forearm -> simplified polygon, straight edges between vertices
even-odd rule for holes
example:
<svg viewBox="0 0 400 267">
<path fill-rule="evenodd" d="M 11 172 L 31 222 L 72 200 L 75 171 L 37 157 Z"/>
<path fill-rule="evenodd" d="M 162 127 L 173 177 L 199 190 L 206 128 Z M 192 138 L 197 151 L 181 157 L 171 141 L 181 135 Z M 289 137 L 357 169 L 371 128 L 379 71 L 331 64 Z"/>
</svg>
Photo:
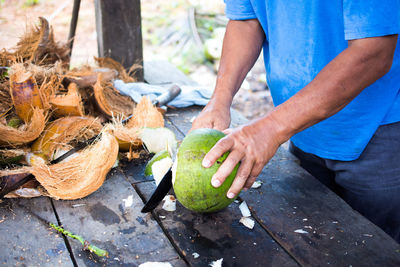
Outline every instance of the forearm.
<svg viewBox="0 0 400 267">
<path fill-rule="evenodd" d="M 247 20 L 245 21 L 229 21 L 224 39 L 220 64 L 217 77 L 216 86 L 212 99 L 222 105 L 229 107 L 235 94 L 249 71 L 257 59 L 260 53 L 265 36 L 260 24 L 259 24 L 258 20 Z"/>
<path fill-rule="evenodd" d="M 397 36 L 384 36 L 386 37 L 368 38 L 350 42 L 350 46 L 334 59 L 316 76 L 314 80 L 286 102 L 277 107 L 274 111 L 262 118 L 256 123 L 260 126 L 273 124 L 278 134 L 280 143 L 285 141 L 295 134 L 333 115 L 343 108 L 365 88 L 383 76 L 390 68 L 397 40 Z"/>
</svg>

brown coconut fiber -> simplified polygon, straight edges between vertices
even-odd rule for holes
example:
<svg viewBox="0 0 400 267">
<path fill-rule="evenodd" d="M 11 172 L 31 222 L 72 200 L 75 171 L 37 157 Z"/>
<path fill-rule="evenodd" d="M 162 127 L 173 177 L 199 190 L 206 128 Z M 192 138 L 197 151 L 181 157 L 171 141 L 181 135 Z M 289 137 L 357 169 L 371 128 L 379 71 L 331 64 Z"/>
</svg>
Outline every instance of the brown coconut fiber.
<svg viewBox="0 0 400 267">
<path fill-rule="evenodd" d="M 13 147 L 26 144 L 31 142 L 37 138 L 38 138 L 41 133 L 44 129 L 46 120 L 43 110 L 35 108 L 33 112 L 30 122 L 18 128 L 15 128 L 0 124 L 0 146 Z"/>
<path fill-rule="evenodd" d="M 68 93 L 64 95 L 55 95 L 51 96 L 49 102 L 52 107 L 53 113 L 56 117 L 71 116 L 84 116 L 84 108 L 82 102 L 81 96 L 78 92 L 78 86 L 74 83 L 70 83 L 68 87 Z"/>
<path fill-rule="evenodd" d="M 101 112 L 109 117 L 125 117 L 129 116 L 132 112 L 135 106 L 135 104 L 131 98 L 127 96 L 121 95 L 113 86 L 111 82 L 107 82 L 103 81 L 103 74 L 99 73 L 97 81 L 94 87 L 94 96 L 96 103 L 99 108 Z"/>
<path fill-rule="evenodd" d="M 103 183 L 107 174 L 116 161 L 118 154 L 118 143 L 114 136 L 104 131 L 99 141 L 93 145 L 78 153 L 70 159 L 54 165 L 47 165 L 44 161 L 38 160 L 34 161 L 32 172 L 36 178 L 47 191 L 52 198 L 59 199 L 67 199 L 71 200 L 85 197 L 96 191 Z"/>
<path fill-rule="evenodd" d="M 70 116 L 68 117 L 63 117 L 49 123 L 44 130 L 41 135 L 33 144 L 31 148 L 33 153 L 37 154 L 43 157 L 47 160 L 51 160 L 56 150 L 69 150 L 78 142 L 86 140 L 99 134 L 102 128 L 101 123 L 96 118 L 75 116 Z"/>
</svg>

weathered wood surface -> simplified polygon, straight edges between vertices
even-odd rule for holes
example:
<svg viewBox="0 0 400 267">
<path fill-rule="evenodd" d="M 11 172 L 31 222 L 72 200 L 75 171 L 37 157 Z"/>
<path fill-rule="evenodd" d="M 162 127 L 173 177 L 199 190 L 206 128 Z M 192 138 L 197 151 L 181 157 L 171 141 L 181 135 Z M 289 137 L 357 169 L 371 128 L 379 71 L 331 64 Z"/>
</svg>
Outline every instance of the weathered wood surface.
<svg viewBox="0 0 400 267">
<path fill-rule="evenodd" d="M 79 266 L 102 266 L 137 265 L 149 261 L 174 262 L 176 266 L 185 266 L 184 261 L 180 260 L 178 255 L 158 224 L 151 216 L 139 213 L 143 203 L 133 188 L 127 181 L 124 175 L 119 170 L 113 170 L 101 188 L 91 195 L 81 200 L 69 201 L 53 201 L 60 219 L 65 228 L 75 233 L 80 233 L 100 248 L 106 249 L 110 254 L 109 258 L 100 258 L 88 252 L 82 251 L 82 246 L 77 242 L 70 242 L 75 260 Z M 73 208 L 74 205 L 79 207 Z"/>
<path fill-rule="evenodd" d="M 124 67 L 128 69 L 134 64 L 138 64 L 139 66 L 143 66 L 143 56 L 141 23 L 140 0 L 96 0 L 95 3 L 96 23 L 96 27 L 98 39 L 98 45 L 99 55 L 102 57 L 110 57 L 121 63 Z M 144 81 L 143 68 L 139 68 L 134 75 L 138 81 Z"/>
<path fill-rule="evenodd" d="M 400 266 L 400 246 L 379 228 L 371 223 L 355 211 L 336 195 L 310 175 L 297 164 L 297 159 L 285 149 L 281 147 L 278 152 L 264 169 L 259 178 L 264 183 L 260 189 L 252 189 L 241 194 L 242 198 L 251 206 L 255 216 L 263 227 L 267 231 L 302 265 L 311 265 L 324 266 L 328 265 L 339 266 L 377 265 L 382 264 L 386 266 Z M 172 123 L 184 133 L 190 129 L 190 122 L 201 109 L 192 107 L 181 111 L 179 117 L 171 117 Z M 237 124 L 236 116 L 232 115 L 232 122 L 233 126 Z M 296 229 L 308 232 L 306 233 L 295 233 Z"/>
<path fill-rule="evenodd" d="M 33 199 L 5 199 L 0 205 L 0 265 L 5 266 L 73 266 L 69 253 L 62 236 L 32 214 L 33 213 L 47 220 L 57 224 L 57 220 L 54 214 L 50 199 L 43 197 Z"/>
<path fill-rule="evenodd" d="M 259 178 L 263 183 L 262 189 L 252 189 L 242 195 L 252 208 L 258 218 L 262 223 L 265 229 L 303 265 L 334 266 L 358 266 L 362 265 L 377 266 L 400 266 L 400 245 L 391 238 L 379 228 L 360 215 L 330 190 L 297 165 L 295 157 L 286 150 L 280 149 L 277 154 L 264 169 Z M 295 230 L 301 230 L 308 233 L 296 233 Z"/>
<path fill-rule="evenodd" d="M 224 266 L 299 266 L 268 234 L 257 222 L 251 231 L 238 221 L 242 216 L 237 203 L 233 203 L 227 208 L 222 211 L 211 214 L 199 214 L 189 211 L 177 201 L 177 209 L 173 212 L 166 211 L 161 208 L 162 204 L 156 208 L 153 214 L 159 221 L 162 226 L 173 241 L 180 250 L 183 257 L 193 266 L 207 266 L 213 261 L 223 258 Z M 138 191 L 142 193 L 144 198 L 148 200 L 156 187 L 154 183 L 145 182 L 135 185 Z M 195 258 L 194 253 L 200 254 L 198 258 Z"/>
<path fill-rule="evenodd" d="M 242 216 L 237 203 L 233 203 L 226 209 L 220 212 L 212 214 L 198 214 L 191 212 L 178 203 L 176 212 L 168 212 L 161 209 L 162 203 L 153 213 L 153 214 L 178 249 L 182 257 L 192 266 L 206 266 L 213 261 L 223 258 L 224 266 L 299 266 L 271 237 L 257 222 L 255 227 L 251 230 L 242 225 L 239 221 Z M 132 163 L 124 168 L 124 171 L 127 175 L 128 179 L 135 187 L 146 202 L 149 199 L 156 187 L 151 177 L 144 177 L 144 168 Z M 167 114 L 168 121 L 180 120 L 184 121 L 186 126 L 190 124 L 191 115 L 198 113 L 199 108 L 190 108 L 183 111 L 173 111 Z M 174 125 L 172 129 L 176 133 L 178 140 L 182 140 L 184 136 L 181 132 L 187 129 L 178 129 Z M 201 255 L 197 259 L 193 253 Z"/>
</svg>

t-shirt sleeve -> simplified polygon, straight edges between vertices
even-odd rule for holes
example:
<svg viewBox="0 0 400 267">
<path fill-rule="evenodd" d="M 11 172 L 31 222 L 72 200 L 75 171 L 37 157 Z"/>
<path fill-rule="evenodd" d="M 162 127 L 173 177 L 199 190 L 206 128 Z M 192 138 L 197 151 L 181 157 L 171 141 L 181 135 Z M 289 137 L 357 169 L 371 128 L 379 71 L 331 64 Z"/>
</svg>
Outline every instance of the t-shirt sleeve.
<svg viewBox="0 0 400 267">
<path fill-rule="evenodd" d="M 400 0 L 343 0 L 344 30 L 346 40 L 358 39 L 362 38 L 383 36 L 387 35 L 400 33 Z"/>
<path fill-rule="evenodd" d="M 240 20 L 255 19 L 256 15 L 254 11 L 250 0 L 224 0 L 224 1 L 226 5 L 225 12 L 227 17 L 232 20 Z"/>
</svg>

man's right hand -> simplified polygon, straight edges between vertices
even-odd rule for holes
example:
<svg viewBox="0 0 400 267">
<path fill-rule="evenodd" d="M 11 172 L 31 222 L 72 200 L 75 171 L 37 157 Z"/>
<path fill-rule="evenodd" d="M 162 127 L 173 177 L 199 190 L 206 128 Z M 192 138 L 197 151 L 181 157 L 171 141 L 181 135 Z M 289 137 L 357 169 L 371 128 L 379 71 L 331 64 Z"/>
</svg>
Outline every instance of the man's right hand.
<svg viewBox="0 0 400 267">
<path fill-rule="evenodd" d="M 231 117 L 230 116 L 230 106 L 228 105 L 225 106 L 214 99 L 212 99 L 193 122 L 192 127 L 190 131 L 200 128 L 210 128 L 222 131 L 228 128 L 230 124 Z"/>
</svg>

